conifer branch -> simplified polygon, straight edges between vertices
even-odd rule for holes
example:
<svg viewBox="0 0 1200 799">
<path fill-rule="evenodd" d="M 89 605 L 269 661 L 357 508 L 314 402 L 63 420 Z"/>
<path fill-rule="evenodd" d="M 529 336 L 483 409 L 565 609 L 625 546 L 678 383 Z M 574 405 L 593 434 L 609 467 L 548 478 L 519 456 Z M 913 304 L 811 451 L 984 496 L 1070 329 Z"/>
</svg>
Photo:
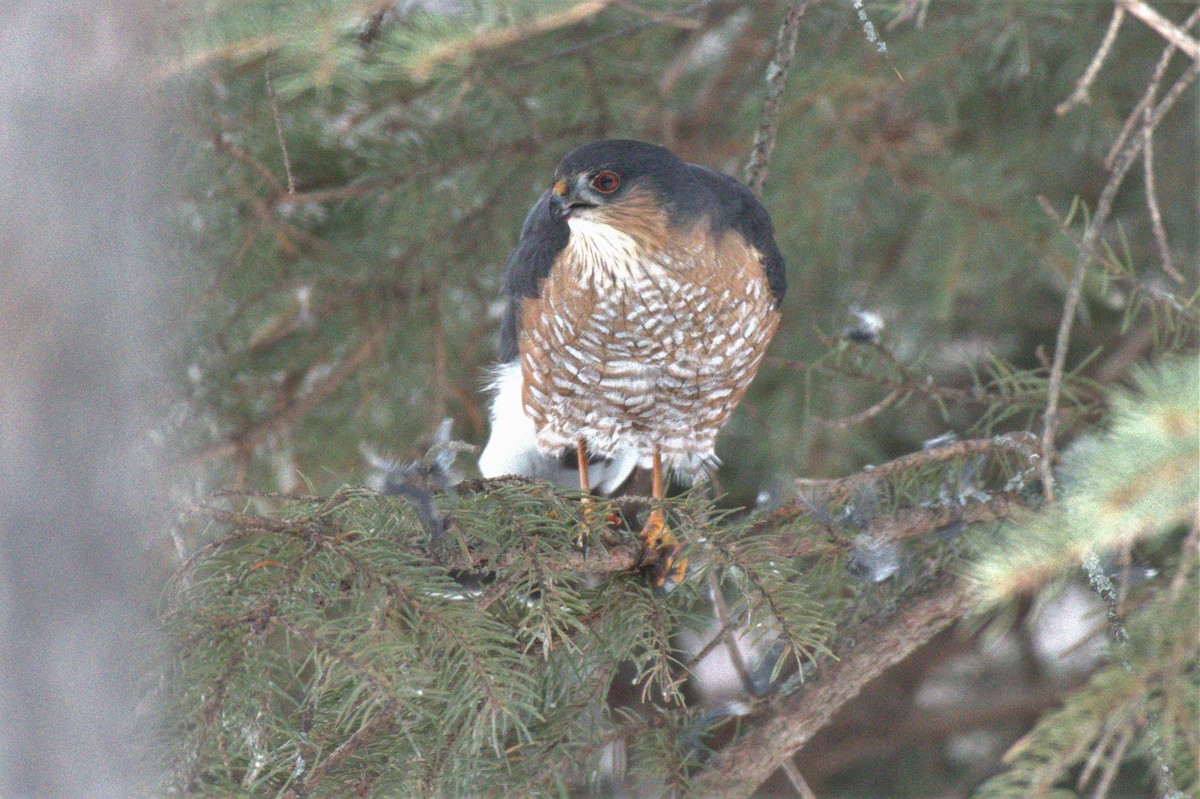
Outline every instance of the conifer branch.
<svg viewBox="0 0 1200 799">
<path fill-rule="evenodd" d="M 622 28 L 546 54 L 516 62 L 511 65 L 511 69 L 524 69 L 582 53 L 608 42 L 621 39 L 655 26 L 668 24 L 674 27 L 692 28 L 699 27 L 700 23 L 693 24 L 688 18 L 710 7 L 729 0 L 699 0 L 701 1 L 679 11 L 657 14 Z"/>
<path fill-rule="evenodd" d="M 481 53 L 510 46 L 528 38 L 577 24 L 596 16 L 611 6 L 615 0 L 583 0 L 570 8 L 549 13 L 537 18 L 504 28 L 486 31 L 467 40 L 455 40 L 443 43 L 421 57 L 412 67 L 412 73 L 419 80 L 427 80 L 438 65 L 466 56 L 474 57 Z"/>
</svg>

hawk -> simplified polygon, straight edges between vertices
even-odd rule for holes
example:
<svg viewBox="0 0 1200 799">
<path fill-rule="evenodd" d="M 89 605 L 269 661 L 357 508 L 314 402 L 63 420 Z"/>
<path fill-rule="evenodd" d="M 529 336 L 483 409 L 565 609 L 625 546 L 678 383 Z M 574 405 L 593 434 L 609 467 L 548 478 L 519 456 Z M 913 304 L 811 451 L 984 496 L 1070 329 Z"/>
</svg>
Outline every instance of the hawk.
<svg viewBox="0 0 1200 799">
<path fill-rule="evenodd" d="M 663 147 L 632 140 L 603 140 L 570 151 L 557 167 L 552 184 L 530 211 L 504 270 L 503 288 L 507 298 L 491 412 L 491 435 L 478 463 L 484 477 L 518 474 L 568 485 L 577 476 L 580 490 L 611 493 L 637 465 L 652 470 L 652 497 L 664 498 L 664 469 L 687 482 L 703 478 L 715 467 L 714 440 L 749 386 L 778 325 L 787 279 L 768 213 L 749 190 L 733 178 L 683 160 Z M 648 551 L 661 550 L 653 583 L 668 588 L 682 579 L 687 566 L 659 508 L 654 509 L 641 534 Z"/>
</svg>

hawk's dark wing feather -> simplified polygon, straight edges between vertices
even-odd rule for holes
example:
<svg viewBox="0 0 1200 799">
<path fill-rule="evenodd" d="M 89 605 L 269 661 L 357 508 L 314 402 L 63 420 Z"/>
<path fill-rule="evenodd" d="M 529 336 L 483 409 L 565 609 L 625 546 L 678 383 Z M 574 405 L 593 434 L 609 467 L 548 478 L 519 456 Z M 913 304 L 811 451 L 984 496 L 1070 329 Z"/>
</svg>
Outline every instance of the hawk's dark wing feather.
<svg viewBox="0 0 1200 799">
<path fill-rule="evenodd" d="M 732 228 L 742 235 L 748 243 L 760 252 L 769 287 L 777 308 L 781 305 L 786 289 L 786 276 L 784 260 L 775 242 L 773 226 L 769 214 L 750 190 L 734 178 L 699 165 L 689 164 L 689 169 L 697 182 L 707 190 L 708 196 L 705 211 L 710 214 L 714 228 L 719 231 Z"/>
<path fill-rule="evenodd" d="M 569 235 L 566 219 L 554 219 L 549 211 L 551 191 L 547 190 L 529 212 L 523 224 L 518 244 L 507 260 L 503 274 L 503 289 L 508 301 L 500 333 L 499 360 L 506 363 L 518 358 L 517 340 L 520 322 L 521 300 L 526 297 L 538 297 L 540 281 L 549 274 L 556 258 L 566 245 Z"/>
</svg>

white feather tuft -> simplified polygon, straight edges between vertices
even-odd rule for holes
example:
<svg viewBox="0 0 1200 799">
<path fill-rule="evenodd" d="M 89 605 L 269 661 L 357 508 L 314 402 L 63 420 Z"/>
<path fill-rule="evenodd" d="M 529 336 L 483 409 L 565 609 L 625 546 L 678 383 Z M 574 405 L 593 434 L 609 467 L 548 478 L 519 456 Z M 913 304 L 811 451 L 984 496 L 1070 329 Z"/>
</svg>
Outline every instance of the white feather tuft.
<svg viewBox="0 0 1200 799">
<path fill-rule="evenodd" d="M 567 488 L 577 488 L 578 474 L 574 467 L 565 467 L 558 459 L 542 454 L 536 446 L 536 433 L 533 423 L 525 413 L 522 402 L 523 379 L 519 360 L 497 366 L 490 388 L 494 394 L 491 410 L 491 436 L 479 459 L 479 469 L 483 477 L 490 478 L 511 474 L 554 483 Z M 590 489 L 596 493 L 610 494 L 624 482 L 637 464 L 638 454 L 633 448 L 622 448 L 609 460 L 591 464 L 589 471 Z"/>
</svg>

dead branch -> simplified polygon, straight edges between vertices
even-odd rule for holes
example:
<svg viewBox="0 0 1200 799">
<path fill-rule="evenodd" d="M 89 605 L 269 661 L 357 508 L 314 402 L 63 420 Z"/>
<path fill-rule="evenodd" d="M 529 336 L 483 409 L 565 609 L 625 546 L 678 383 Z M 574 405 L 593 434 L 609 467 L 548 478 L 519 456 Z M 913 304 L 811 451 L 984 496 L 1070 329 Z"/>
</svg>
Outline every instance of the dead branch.
<svg viewBox="0 0 1200 799">
<path fill-rule="evenodd" d="M 774 147 L 778 124 L 780 102 L 790 66 L 795 54 L 799 24 L 807 8 L 808 1 L 790 4 L 778 33 L 774 54 L 766 69 L 766 94 L 759 125 L 745 171 L 745 181 L 756 195 L 760 195 L 767 175 L 767 165 Z"/>
<path fill-rule="evenodd" d="M 1055 111 L 1057 115 L 1063 115 L 1079 104 L 1088 101 L 1090 88 L 1094 82 L 1110 52 L 1125 16 L 1125 9 L 1120 5 L 1116 5 L 1108 28 L 1091 62 L 1078 81 L 1074 90 L 1070 96 L 1056 107 Z"/>
<path fill-rule="evenodd" d="M 1168 65 L 1176 49 L 1173 45 L 1168 45 L 1163 51 L 1145 91 L 1126 120 L 1103 162 L 1106 169 L 1112 169 L 1118 155 L 1124 148 L 1127 139 L 1139 122 L 1145 124 L 1144 110 L 1152 105 Z M 1200 8 L 1197 8 L 1184 22 L 1182 28 L 1186 32 L 1200 20 Z"/>
<path fill-rule="evenodd" d="M 1117 0 L 1119 8 L 1126 10 L 1153 29 L 1168 42 L 1194 61 L 1200 64 L 1200 42 L 1190 37 L 1181 29 L 1142 0 Z"/>
</svg>

